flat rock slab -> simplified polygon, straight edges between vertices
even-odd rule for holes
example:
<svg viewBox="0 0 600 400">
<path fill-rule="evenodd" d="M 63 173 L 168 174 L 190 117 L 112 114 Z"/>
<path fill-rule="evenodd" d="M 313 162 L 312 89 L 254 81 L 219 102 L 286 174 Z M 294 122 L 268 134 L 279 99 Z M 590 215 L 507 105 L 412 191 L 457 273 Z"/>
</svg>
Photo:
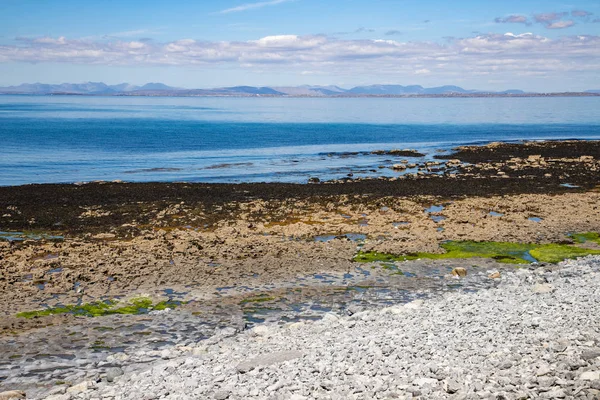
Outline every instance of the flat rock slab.
<svg viewBox="0 0 600 400">
<path fill-rule="evenodd" d="M 250 371 L 256 368 L 284 362 L 287 361 L 302 357 L 302 353 L 298 351 L 284 351 L 282 352 L 278 352 L 266 354 L 257 357 L 252 359 L 241 362 L 237 367 L 237 371 L 241 373 L 245 373 Z"/>
</svg>

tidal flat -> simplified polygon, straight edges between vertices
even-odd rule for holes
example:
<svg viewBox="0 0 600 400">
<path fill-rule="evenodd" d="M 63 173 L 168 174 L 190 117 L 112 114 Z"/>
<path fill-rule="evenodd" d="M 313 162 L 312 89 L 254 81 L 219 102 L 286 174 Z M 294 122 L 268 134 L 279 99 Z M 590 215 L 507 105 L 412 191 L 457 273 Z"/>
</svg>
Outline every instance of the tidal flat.
<svg viewBox="0 0 600 400">
<path fill-rule="evenodd" d="M 95 367 L 83 368 L 84 376 L 103 373 L 105 359 L 126 354 L 137 363 L 147 356 L 132 357 L 133 352 L 151 348 L 153 358 L 169 346 L 203 340 L 225 327 L 241 330 L 266 322 L 290 322 L 315 319 L 327 313 L 401 303 L 450 291 L 474 291 L 496 286 L 505 272 L 534 265 L 554 269 L 556 262 L 581 256 L 600 254 L 600 142 L 560 141 L 461 147 L 456 152 L 415 167 L 419 172 L 395 178 L 345 180 L 307 184 L 219 184 L 98 182 L 74 185 L 32 185 L 0 188 L 0 349 L 5 359 L 0 359 L 0 389 L 12 382 L 43 392 L 34 382 L 46 373 L 44 369 L 12 381 L 11 365 L 27 366 L 56 362 L 62 357 L 93 360 Z M 61 382 L 72 380 L 81 370 L 66 368 L 57 370 L 50 379 Z M 451 275 L 455 268 L 465 268 L 466 279 Z"/>
</svg>

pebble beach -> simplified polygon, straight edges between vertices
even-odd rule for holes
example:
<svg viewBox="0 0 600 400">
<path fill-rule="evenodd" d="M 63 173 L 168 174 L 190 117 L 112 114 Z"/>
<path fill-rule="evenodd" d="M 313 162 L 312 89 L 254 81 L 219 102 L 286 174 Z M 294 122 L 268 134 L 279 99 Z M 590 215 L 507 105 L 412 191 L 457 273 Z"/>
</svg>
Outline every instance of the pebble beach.
<svg viewBox="0 0 600 400">
<path fill-rule="evenodd" d="M 99 381 L 84 381 L 69 388 L 58 387 L 45 399 L 249 399 L 480 399 L 559 399 L 563 398 L 596 399 L 600 397 L 600 323 L 597 316 L 600 311 L 600 258 L 591 256 L 574 261 L 567 261 L 551 268 L 534 266 L 503 273 L 496 287 L 475 292 L 452 292 L 429 299 L 346 315 L 330 313 L 319 321 L 284 324 L 265 324 L 243 332 L 230 328 L 222 330 L 208 340 L 162 351 L 162 360 L 121 369 L 117 357 L 112 358 L 114 365 Z"/>
</svg>

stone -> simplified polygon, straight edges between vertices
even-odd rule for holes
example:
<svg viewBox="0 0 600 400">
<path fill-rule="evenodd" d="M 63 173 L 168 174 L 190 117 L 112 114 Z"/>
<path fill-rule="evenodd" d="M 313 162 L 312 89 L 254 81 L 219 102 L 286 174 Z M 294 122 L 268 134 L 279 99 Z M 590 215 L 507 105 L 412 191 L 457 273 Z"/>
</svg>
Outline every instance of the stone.
<svg viewBox="0 0 600 400">
<path fill-rule="evenodd" d="M 303 321 L 298 321 L 300 322 L 294 322 L 287 325 L 287 328 L 290 330 L 295 330 L 300 329 L 306 325 Z"/>
<path fill-rule="evenodd" d="M 550 373 L 551 371 L 549 367 L 545 366 L 542 366 L 537 370 L 536 375 L 539 376 L 544 376 Z"/>
<path fill-rule="evenodd" d="M 93 236 L 91 237 L 94 239 L 103 240 L 107 240 L 116 238 L 116 235 L 112 233 L 100 233 Z"/>
<path fill-rule="evenodd" d="M 234 328 L 230 327 L 227 327 L 220 329 L 218 333 L 221 337 L 226 338 L 234 336 L 237 332 L 238 331 Z"/>
<path fill-rule="evenodd" d="M 267 326 L 263 325 L 259 325 L 253 328 L 252 327 L 251 334 L 254 336 L 267 336 L 270 334 L 270 330 Z"/>
<path fill-rule="evenodd" d="M 452 379 L 445 379 L 443 383 L 443 388 L 446 393 L 453 394 L 458 392 L 461 388 L 461 386 L 456 380 Z"/>
<path fill-rule="evenodd" d="M 501 278 L 501 273 L 498 271 L 494 271 L 496 272 L 492 272 L 488 277 L 491 279 L 497 279 Z"/>
<path fill-rule="evenodd" d="M 596 358 L 600 357 L 600 349 L 588 349 L 590 350 L 585 350 L 582 352 L 581 357 L 582 359 L 587 361 L 592 360 Z"/>
<path fill-rule="evenodd" d="M 413 381 L 413 382 L 415 385 L 420 387 L 429 384 L 429 385 L 433 385 L 437 384 L 438 380 L 437 379 L 429 378 L 419 378 Z"/>
<path fill-rule="evenodd" d="M 404 307 L 406 309 L 417 309 L 421 308 L 424 303 L 424 301 L 419 299 L 420 300 L 415 300 L 411 302 L 405 304 Z"/>
<path fill-rule="evenodd" d="M 466 268 L 462 267 L 457 267 L 452 270 L 452 275 L 455 276 L 461 277 L 465 277 L 467 276 L 467 272 Z"/>
<path fill-rule="evenodd" d="M 22 399 L 26 399 L 26 394 L 24 391 L 16 390 L 12 390 L 10 391 L 1 392 L 0 395 L 0 400 Z"/>
<path fill-rule="evenodd" d="M 216 400 L 224 400 L 230 397 L 230 392 L 225 390 L 222 390 L 215 393 L 214 398 Z"/>
<path fill-rule="evenodd" d="M 544 294 L 553 292 L 555 287 L 551 284 L 546 283 L 544 284 L 538 284 L 534 285 L 533 289 L 532 289 L 534 293 L 540 294 Z"/>
<path fill-rule="evenodd" d="M 241 373 L 245 373 L 250 371 L 256 368 L 275 364 L 280 363 L 298 358 L 302 356 L 302 353 L 298 351 L 284 351 L 266 354 L 265 354 L 249 360 L 244 361 L 237 366 L 237 371 Z"/>
<path fill-rule="evenodd" d="M 600 371 L 585 371 L 587 372 L 583 372 L 579 377 L 580 380 L 590 380 L 588 381 L 600 380 Z"/>
<path fill-rule="evenodd" d="M 109 382 L 113 382 L 115 378 L 123 375 L 124 373 L 122 369 L 118 367 L 113 367 L 106 370 L 106 380 Z"/>
<path fill-rule="evenodd" d="M 67 393 L 72 394 L 77 394 L 83 392 L 87 390 L 92 386 L 92 382 L 88 381 L 84 381 L 72 386 L 67 389 Z"/>
<path fill-rule="evenodd" d="M 324 322 L 333 323 L 337 322 L 339 321 L 339 317 L 334 313 L 330 312 L 330 313 L 325 314 L 322 319 Z"/>
<path fill-rule="evenodd" d="M 566 394 L 564 390 L 559 388 L 560 389 L 554 389 L 546 393 L 546 397 L 551 399 L 564 398 L 566 397 Z"/>
<path fill-rule="evenodd" d="M 71 395 L 67 394 L 54 394 L 44 398 L 46 399 L 44 400 L 69 400 L 71 399 Z"/>
<path fill-rule="evenodd" d="M 551 342 L 548 347 L 551 351 L 559 353 L 563 352 L 568 348 L 569 344 L 570 343 L 566 340 L 558 340 L 560 341 Z"/>
</svg>

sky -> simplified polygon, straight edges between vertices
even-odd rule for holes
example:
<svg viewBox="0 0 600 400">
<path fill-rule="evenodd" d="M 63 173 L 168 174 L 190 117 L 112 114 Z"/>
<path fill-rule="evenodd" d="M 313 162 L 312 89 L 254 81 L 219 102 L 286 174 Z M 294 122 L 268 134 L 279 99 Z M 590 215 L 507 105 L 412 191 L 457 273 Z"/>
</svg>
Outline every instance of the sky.
<svg viewBox="0 0 600 400">
<path fill-rule="evenodd" d="M 159 82 L 178 87 L 205 88 L 240 85 L 261 86 L 335 85 L 347 88 L 360 85 L 381 84 L 421 85 L 426 86 L 457 85 L 469 89 L 492 90 L 519 89 L 542 92 L 600 89 L 600 0 L 594 0 L 311 0 L 173 0 L 169 1 L 137 0 L 0 0 L 0 87 L 35 82 L 50 83 L 101 81 L 109 84 Z"/>
</svg>

